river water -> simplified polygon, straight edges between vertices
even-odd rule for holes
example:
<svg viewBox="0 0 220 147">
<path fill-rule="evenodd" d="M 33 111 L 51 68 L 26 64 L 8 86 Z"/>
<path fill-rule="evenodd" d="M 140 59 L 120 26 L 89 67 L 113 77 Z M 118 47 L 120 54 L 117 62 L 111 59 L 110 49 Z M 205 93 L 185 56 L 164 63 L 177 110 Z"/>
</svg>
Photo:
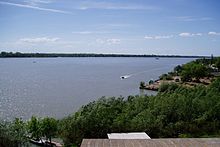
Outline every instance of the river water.
<svg viewBox="0 0 220 147">
<path fill-rule="evenodd" d="M 0 58 L 0 119 L 9 120 L 17 117 L 25 119 L 29 119 L 33 115 L 42 117 L 47 116 L 61 118 L 70 114 L 78 110 L 81 106 L 86 104 L 103 96 L 121 96 L 136 95 L 142 93 L 139 89 L 139 85 L 140 81 L 148 81 L 151 79 L 156 79 L 162 74 L 171 71 L 176 65 L 183 64 L 194 59 L 191 58 L 162 58 L 158 59 L 152 58 L 136 58 L 128 57 L 130 58 L 110 57 L 85 57 L 81 58 Z M 120 77 L 128 74 L 128 78 L 121 80 Z M 150 95 L 156 93 L 149 91 L 145 91 L 145 93 Z"/>
</svg>

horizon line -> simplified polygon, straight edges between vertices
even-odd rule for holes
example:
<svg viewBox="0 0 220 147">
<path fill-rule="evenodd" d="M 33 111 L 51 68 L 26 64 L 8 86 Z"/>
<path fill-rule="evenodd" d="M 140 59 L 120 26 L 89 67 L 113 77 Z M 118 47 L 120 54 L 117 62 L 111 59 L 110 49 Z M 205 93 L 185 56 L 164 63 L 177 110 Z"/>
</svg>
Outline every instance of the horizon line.
<svg viewBox="0 0 220 147">
<path fill-rule="evenodd" d="M 102 55 L 106 56 L 104 55 L 111 56 L 109 55 L 118 56 L 135 56 L 139 57 L 143 56 L 148 57 L 146 56 L 151 57 L 209 57 L 213 56 L 213 54 L 209 55 L 188 55 L 172 54 L 140 54 L 124 53 L 84 53 L 86 52 L 77 53 L 71 52 L 73 53 L 62 53 L 54 52 L 50 53 L 44 52 L 13 52 L 1 51 L 0 54 L 4 53 L 3 52 L 7 53 L 11 53 L 15 55 L 16 53 L 19 54 L 31 54 L 35 55 L 39 54 L 43 55 L 47 54 L 48 55 Z M 220 56 L 216 56 L 214 57 L 218 57 Z"/>
</svg>

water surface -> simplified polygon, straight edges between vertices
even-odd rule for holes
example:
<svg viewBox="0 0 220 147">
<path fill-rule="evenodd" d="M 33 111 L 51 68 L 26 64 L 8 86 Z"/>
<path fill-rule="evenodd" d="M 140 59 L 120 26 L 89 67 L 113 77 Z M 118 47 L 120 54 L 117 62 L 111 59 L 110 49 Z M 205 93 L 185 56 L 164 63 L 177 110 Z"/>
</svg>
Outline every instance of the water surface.
<svg viewBox="0 0 220 147">
<path fill-rule="evenodd" d="M 97 99 L 103 96 L 124 96 L 140 94 L 139 85 L 140 81 L 148 81 L 151 79 L 157 79 L 159 75 L 169 72 L 177 65 L 185 63 L 194 59 L 178 58 L 161 58 L 157 60 L 154 58 L 122 58 L 118 57 L 116 58 L 108 57 L 104 58 L 100 57 L 94 58 L 0 58 L 0 119 L 11 119 L 15 117 L 20 117 L 26 119 L 30 118 L 33 115 L 44 117 L 45 116 L 50 116 L 58 118 L 61 118 L 70 114 L 89 102 Z M 124 75 L 130 75 L 129 78 L 122 80 L 119 78 Z M 155 94 L 152 92 L 147 90 L 146 94 Z"/>
</svg>

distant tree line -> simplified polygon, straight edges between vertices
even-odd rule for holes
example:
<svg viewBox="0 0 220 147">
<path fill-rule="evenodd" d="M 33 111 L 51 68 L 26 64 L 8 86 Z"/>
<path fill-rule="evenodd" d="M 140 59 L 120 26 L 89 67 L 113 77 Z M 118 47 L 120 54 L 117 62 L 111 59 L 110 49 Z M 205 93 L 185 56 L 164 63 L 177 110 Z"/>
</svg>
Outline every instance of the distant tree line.
<svg viewBox="0 0 220 147">
<path fill-rule="evenodd" d="M 203 58 L 206 56 L 189 56 L 171 55 L 143 55 L 125 54 L 104 54 L 86 53 L 26 53 L 14 52 L 16 53 L 10 52 L 1 52 L 0 54 L 0 58 L 10 58 L 17 57 L 15 58 L 22 57 L 20 58 L 29 57 L 168 57 L 189 58 Z"/>
</svg>

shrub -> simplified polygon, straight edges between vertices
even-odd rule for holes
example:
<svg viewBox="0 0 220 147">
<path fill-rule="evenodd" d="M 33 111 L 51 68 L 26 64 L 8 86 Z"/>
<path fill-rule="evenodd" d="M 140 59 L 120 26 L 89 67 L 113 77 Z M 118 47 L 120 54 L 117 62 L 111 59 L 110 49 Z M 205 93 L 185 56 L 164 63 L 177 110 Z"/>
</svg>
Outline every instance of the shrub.
<svg viewBox="0 0 220 147">
<path fill-rule="evenodd" d="M 144 88 L 145 86 L 145 82 L 141 81 L 140 84 L 140 88 Z"/>
</svg>

